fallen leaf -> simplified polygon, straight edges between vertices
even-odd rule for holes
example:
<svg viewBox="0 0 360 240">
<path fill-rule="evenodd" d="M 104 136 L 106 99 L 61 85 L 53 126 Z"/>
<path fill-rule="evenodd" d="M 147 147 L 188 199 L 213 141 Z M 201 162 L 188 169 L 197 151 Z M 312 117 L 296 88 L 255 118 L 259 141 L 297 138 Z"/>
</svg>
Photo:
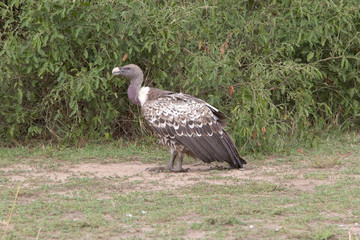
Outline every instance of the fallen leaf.
<svg viewBox="0 0 360 240">
<path fill-rule="evenodd" d="M 123 62 L 125 62 L 128 57 L 128 54 L 127 53 L 123 56 L 122 61 Z"/>
<path fill-rule="evenodd" d="M 204 47 L 204 48 L 208 55 L 210 55 L 210 49 L 208 47 Z"/>
<path fill-rule="evenodd" d="M 330 86 L 333 82 L 329 75 L 327 77 L 327 82 Z"/>
<path fill-rule="evenodd" d="M 266 131 L 266 129 L 267 128 L 263 127 L 261 129 L 263 135 L 265 135 Z"/>
<path fill-rule="evenodd" d="M 229 86 L 228 88 L 229 92 L 229 95 L 232 96 L 234 92 L 234 87 L 233 86 Z"/>
<path fill-rule="evenodd" d="M 232 34 L 229 34 L 226 39 L 225 43 L 224 44 L 226 51 L 228 49 L 229 39 L 230 38 Z"/>
<path fill-rule="evenodd" d="M 224 52 L 224 46 L 221 46 L 220 49 L 221 55 L 220 53 L 221 56 L 224 55 L 225 50 Z"/>
</svg>

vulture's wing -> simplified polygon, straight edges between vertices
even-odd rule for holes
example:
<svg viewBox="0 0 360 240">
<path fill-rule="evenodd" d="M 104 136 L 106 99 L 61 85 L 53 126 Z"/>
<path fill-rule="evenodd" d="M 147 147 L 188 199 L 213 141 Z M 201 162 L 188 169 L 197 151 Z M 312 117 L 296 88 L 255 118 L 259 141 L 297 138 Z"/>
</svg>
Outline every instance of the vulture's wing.
<svg viewBox="0 0 360 240">
<path fill-rule="evenodd" d="M 195 156 L 205 162 L 220 161 L 227 161 L 231 167 L 239 168 L 247 162 L 240 157 L 232 139 L 223 129 L 225 125 L 225 115 L 215 108 L 203 101 L 189 95 L 178 93 L 170 93 L 152 100 L 146 101 L 142 107 L 142 114 L 159 138 L 164 138 L 174 144 L 179 144 L 183 146 Z"/>
</svg>

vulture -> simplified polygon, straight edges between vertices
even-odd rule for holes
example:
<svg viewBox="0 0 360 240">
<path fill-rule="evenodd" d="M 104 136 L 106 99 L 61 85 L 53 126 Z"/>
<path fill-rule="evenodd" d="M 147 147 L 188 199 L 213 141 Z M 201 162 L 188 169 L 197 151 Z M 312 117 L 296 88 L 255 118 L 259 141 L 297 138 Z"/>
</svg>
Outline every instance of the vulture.
<svg viewBox="0 0 360 240">
<path fill-rule="evenodd" d="M 225 161 L 233 168 L 237 169 L 242 168 L 246 161 L 240 157 L 234 142 L 228 133 L 224 130 L 226 117 L 221 111 L 202 100 L 190 95 L 148 87 L 142 87 L 143 77 L 143 71 L 136 65 L 130 64 L 122 67 L 115 67 L 112 71 L 113 76 L 124 76 L 130 80 L 130 85 L 127 91 L 129 99 L 135 104 L 140 105 L 142 114 L 148 125 L 157 137 L 160 144 L 169 146 L 171 155 L 169 164 L 165 167 L 157 167 L 148 170 L 160 171 L 165 170 L 176 172 L 184 172 L 189 169 L 182 169 L 182 164 L 184 153 L 207 163 L 216 161 L 221 162 Z M 174 164 L 177 157 L 177 163 L 174 169 Z"/>
</svg>

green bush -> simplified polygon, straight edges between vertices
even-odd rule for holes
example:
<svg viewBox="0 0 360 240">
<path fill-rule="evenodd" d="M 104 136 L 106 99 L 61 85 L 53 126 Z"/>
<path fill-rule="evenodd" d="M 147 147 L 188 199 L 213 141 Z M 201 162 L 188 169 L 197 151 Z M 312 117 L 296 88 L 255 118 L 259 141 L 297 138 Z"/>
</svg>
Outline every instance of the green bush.
<svg viewBox="0 0 360 240">
<path fill-rule="evenodd" d="M 126 94 L 127 82 L 123 79 L 113 78 L 110 73 L 113 67 L 129 63 L 139 64 L 145 71 L 145 84 L 169 90 L 180 91 L 196 95 L 221 109 L 229 118 L 229 130 L 243 151 L 276 151 L 292 139 L 312 143 L 317 134 L 335 126 L 341 129 L 359 129 L 360 119 L 359 92 L 360 42 L 360 6 L 356 0 L 342 1 L 291 1 L 223 0 L 203 1 L 73 1 L 65 0 L 43 1 L 28 0 L 23 2 L 10 0 L 1 4 L 0 99 L 0 137 L 4 142 L 21 141 L 29 139 L 45 139 L 63 142 L 85 141 L 89 139 L 105 139 L 142 134 L 142 121 L 138 119 L 139 108 L 128 101 Z"/>
</svg>

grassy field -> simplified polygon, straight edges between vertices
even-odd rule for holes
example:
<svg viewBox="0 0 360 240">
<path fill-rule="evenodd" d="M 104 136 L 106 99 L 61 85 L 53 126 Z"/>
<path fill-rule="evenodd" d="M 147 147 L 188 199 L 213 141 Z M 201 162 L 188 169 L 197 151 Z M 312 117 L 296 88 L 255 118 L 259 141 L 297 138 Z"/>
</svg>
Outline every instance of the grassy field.
<svg viewBox="0 0 360 240">
<path fill-rule="evenodd" d="M 187 166 L 191 169 L 188 173 L 155 173 L 144 171 L 147 167 L 166 164 L 168 159 L 168 153 L 166 148 L 149 147 L 121 142 L 88 145 L 83 148 L 63 148 L 49 145 L 32 147 L 0 148 L 0 236 L 4 239 L 202 239 L 360 239 L 360 137 L 354 134 L 343 136 L 339 139 L 323 140 L 316 149 L 295 148 L 285 154 L 269 156 L 244 156 L 249 162 L 244 171 L 234 170 L 219 170 L 219 164 L 206 165 L 191 159 L 186 159 Z"/>
</svg>

